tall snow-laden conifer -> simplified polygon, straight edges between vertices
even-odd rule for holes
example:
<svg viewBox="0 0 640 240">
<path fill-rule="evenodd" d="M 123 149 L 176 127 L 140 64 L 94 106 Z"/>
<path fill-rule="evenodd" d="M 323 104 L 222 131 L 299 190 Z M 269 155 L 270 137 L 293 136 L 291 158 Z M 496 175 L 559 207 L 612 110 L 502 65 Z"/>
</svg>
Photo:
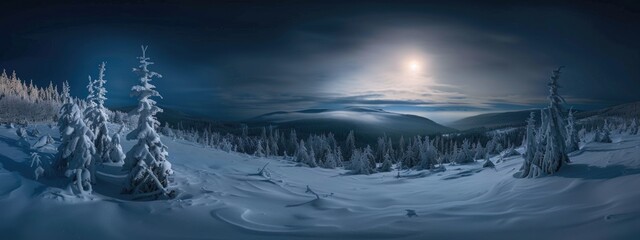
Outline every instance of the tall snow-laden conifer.
<svg viewBox="0 0 640 240">
<path fill-rule="evenodd" d="M 549 96 L 548 98 L 550 102 L 549 106 L 546 110 L 546 126 L 543 133 L 546 141 L 543 159 L 541 169 L 546 174 L 552 174 L 560 170 L 563 164 L 570 162 L 566 152 L 566 134 L 564 124 L 565 120 L 563 116 L 563 109 L 562 104 L 566 101 L 557 93 L 560 86 L 558 83 L 562 67 L 557 68 L 559 69 L 554 70 L 551 78 L 548 84 L 549 90 Z"/>
<path fill-rule="evenodd" d="M 69 85 L 67 81 L 63 82 L 62 97 L 63 104 L 59 112 L 58 123 L 57 123 L 60 135 L 60 139 L 61 143 L 58 147 L 58 151 L 56 166 L 57 170 L 62 170 L 66 169 L 69 160 L 69 156 L 65 157 L 64 150 L 70 142 L 72 133 L 72 129 L 68 129 L 71 125 L 75 118 L 80 117 L 75 115 L 80 115 L 80 111 L 74 103 L 70 95 L 70 89 Z"/>
<path fill-rule="evenodd" d="M 350 131 L 349 131 L 348 135 L 345 141 L 345 150 L 344 154 L 347 155 L 344 157 L 348 158 L 352 156 L 355 149 L 356 148 L 355 143 L 355 136 L 353 130 L 352 130 Z"/>
<path fill-rule="evenodd" d="M 535 116 L 534 112 L 531 112 L 527 123 L 525 141 L 525 153 L 523 154 L 524 160 L 523 164 L 520 170 L 520 177 L 537 177 L 540 173 L 541 158 L 540 157 L 538 138 L 536 138 L 535 126 L 535 122 L 534 118 Z"/>
<path fill-rule="evenodd" d="M 92 179 L 91 168 L 92 162 L 96 153 L 92 140 L 94 136 L 93 132 L 87 127 L 78 108 L 74 103 L 73 107 L 75 112 L 72 116 L 74 117 L 71 126 L 68 126 L 66 131 L 67 133 L 71 132 L 69 140 L 69 144 L 65 144 L 65 147 L 62 152 L 63 158 L 68 159 L 65 175 L 71 179 L 70 187 L 73 193 L 80 195 L 91 193 L 92 189 L 91 183 Z"/>
<path fill-rule="evenodd" d="M 69 94 L 69 86 L 66 80 L 63 84 L 63 91 L 62 95 L 64 103 L 60 111 L 60 116 L 58 120 L 58 125 L 61 137 L 61 143 L 58 148 L 58 161 L 55 166 L 60 170 L 64 171 L 65 176 L 69 177 L 71 180 L 70 188 L 73 193 L 80 195 L 91 193 L 92 190 L 90 181 L 91 177 L 89 170 L 90 166 L 95 154 L 95 149 L 92 142 L 93 134 L 84 122 L 82 113 Z"/>
<path fill-rule="evenodd" d="M 103 61 L 99 66 L 99 78 L 89 85 L 94 88 L 90 93 L 91 99 L 90 97 L 91 105 L 89 112 L 88 121 L 91 128 L 95 135 L 94 145 L 95 145 L 98 158 L 97 161 L 102 162 L 110 162 L 109 153 L 109 147 L 111 143 L 111 140 L 107 126 L 108 118 L 104 104 L 106 92 L 104 85 L 107 81 L 104 79 L 105 73 L 105 64 Z"/>
<path fill-rule="evenodd" d="M 575 120 L 574 116 L 572 111 L 569 111 L 567 119 L 567 127 L 566 125 L 567 137 L 566 142 L 567 152 L 572 152 L 578 150 L 579 150 L 579 143 L 578 130 L 576 129 Z"/>
<path fill-rule="evenodd" d="M 87 86 L 88 94 L 86 100 L 87 105 L 85 107 L 83 112 L 85 124 L 89 127 L 91 131 L 94 131 L 96 127 L 96 124 L 94 123 L 96 111 L 95 110 L 96 106 L 95 99 L 95 88 L 94 86 L 95 82 L 90 75 L 88 78 L 89 82 Z"/>
<path fill-rule="evenodd" d="M 134 115 L 139 115 L 138 127 L 127 135 L 127 140 L 138 140 L 137 144 L 126 154 L 125 163 L 122 170 L 130 171 L 124 187 L 123 192 L 137 195 L 142 197 L 149 196 L 170 196 L 174 194 L 168 189 L 169 183 L 169 175 L 173 174 L 171 164 L 167 159 L 168 154 L 167 149 L 154 129 L 160 126 L 154 114 L 162 111 L 150 97 L 161 97 L 159 93 L 155 90 L 155 86 L 150 83 L 154 77 L 162 77 L 161 75 L 148 69 L 149 65 L 153 64 L 146 55 L 147 46 L 142 46 L 142 56 L 138 57 L 140 65 L 132 70 L 139 75 L 140 84 L 132 87 L 131 95 L 138 98 L 138 107 L 130 113 Z"/>
</svg>

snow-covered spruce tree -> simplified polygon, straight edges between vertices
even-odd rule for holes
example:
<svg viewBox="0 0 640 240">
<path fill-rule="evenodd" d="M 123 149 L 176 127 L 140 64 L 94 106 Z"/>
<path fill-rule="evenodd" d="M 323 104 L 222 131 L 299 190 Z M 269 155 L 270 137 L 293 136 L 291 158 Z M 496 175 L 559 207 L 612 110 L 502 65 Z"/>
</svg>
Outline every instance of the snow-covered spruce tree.
<svg viewBox="0 0 640 240">
<path fill-rule="evenodd" d="M 395 159 L 399 162 L 400 160 L 404 159 L 405 155 L 405 149 L 406 151 L 404 136 L 401 136 L 398 143 L 398 151 L 397 151 Z"/>
<path fill-rule="evenodd" d="M 605 143 L 611 143 L 612 141 L 610 137 L 610 132 L 609 128 L 605 126 L 597 132 L 596 142 Z"/>
<path fill-rule="evenodd" d="M 389 172 L 392 170 L 392 166 L 393 162 L 389 153 L 388 151 L 384 156 L 383 159 L 383 161 L 379 169 L 377 170 L 380 172 Z"/>
<path fill-rule="evenodd" d="M 264 157 L 266 156 L 265 151 L 263 147 L 263 141 L 262 139 L 258 139 L 256 146 L 256 149 L 254 153 L 254 156 L 259 157 Z"/>
<path fill-rule="evenodd" d="M 432 169 L 436 163 L 438 153 L 433 145 L 433 141 L 430 141 L 428 137 L 426 137 L 423 142 L 419 136 L 416 140 L 416 144 L 418 144 L 418 161 L 417 166 L 418 170 L 428 169 Z"/>
<path fill-rule="evenodd" d="M 379 162 L 380 163 L 384 160 L 384 156 L 388 151 L 389 146 L 386 144 L 388 144 L 386 138 L 387 140 L 386 133 L 384 136 L 380 137 L 378 137 L 377 142 L 377 147 L 375 153 L 375 162 Z"/>
<path fill-rule="evenodd" d="M 368 145 L 364 150 L 354 149 L 350 159 L 350 162 L 347 169 L 350 170 L 350 174 L 370 174 L 374 172 L 373 169 L 374 168 L 371 163 L 374 157 L 371 149 Z"/>
<path fill-rule="evenodd" d="M 289 137 L 290 136 L 288 143 L 288 147 L 287 149 L 288 153 L 293 154 L 295 154 L 296 153 L 299 146 L 298 145 L 298 138 L 295 129 L 291 129 L 290 133 Z"/>
<path fill-rule="evenodd" d="M 278 156 L 279 154 L 280 149 L 278 145 L 280 138 L 279 130 L 277 129 L 274 130 L 273 126 L 269 126 L 270 128 L 270 146 L 269 148 L 274 156 Z"/>
<path fill-rule="evenodd" d="M 310 150 L 309 148 L 309 157 L 307 162 L 305 163 L 310 167 L 317 167 L 318 165 L 316 159 L 316 155 L 312 147 Z"/>
<path fill-rule="evenodd" d="M 558 93 L 559 86 L 558 81 L 560 77 L 561 69 L 564 67 L 560 67 L 554 71 L 548 85 L 550 94 L 548 98 L 550 102 L 549 106 L 546 111 L 547 119 L 544 135 L 546 141 L 543 160 L 541 167 L 542 171 L 546 174 L 552 174 L 560 170 L 563 164 L 570 162 L 566 152 L 566 134 L 564 126 L 565 120 L 563 116 L 563 109 L 562 104 L 566 101 Z"/>
<path fill-rule="evenodd" d="M 71 125 L 67 128 L 66 132 L 72 132 L 69 140 L 69 144 L 65 144 L 65 149 L 63 149 L 63 158 L 69 159 L 65 173 L 65 176 L 69 177 L 71 180 L 70 188 L 74 194 L 81 195 L 91 193 L 92 189 L 91 184 L 91 175 L 90 168 L 96 152 L 92 140 L 95 137 L 93 133 L 86 125 L 78 108 L 75 107 L 77 114 L 72 115 L 75 117 Z"/>
<path fill-rule="evenodd" d="M 347 137 L 345 141 L 345 151 L 344 149 L 345 158 L 352 156 L 353 152 L 355 149 L 356 148 L 355 143 L 355 136 L 353 130 L 350 130 Z"/>
<path fill-rule="evenodd" d="M 155 90 L 155 86 L 150 83 L 154 77 L 162 77 L 161 75 L 148 69 L 149 65 L 153 64 L 146 55 L 147 46 L 142 46 L 142 56 L 138 57 L 140 65 L 132 70 L 139 75 L 140 84 L 132 87 L 131 95 L 138 98 L 138 107 L 130 114 L 139 115 L 138 126 L 126 136 L 128 140 L 137 140 L 138 142 L 127 152 L 124 165 L 122 170 L 130 172 L 124 186 L 123 192 L 141 197 L 152 196 L 167 196 L 171 197 L 175 194 L 168 189 L 169 183 L 169 177 L 173 172 L 171 164 L 167 159 L 168 154 L 167 148 L 161 141 L 160 136 L 156 133 L 155 128 L 159 127 L 159 123 L 156 118 L 155 114 L 162 111 L 150 97 L 161 97 L 159 93 Z"/>
<path fill-rule="evenodd" d="M 103 85 L 107 82 L 104 78 L 105 74 L 105 64 L 103 61 L 99 66 L 99 75 L 97 80 L 92 84 L 94 89 L 92 98 L 90 99 L 93 104 L 89 120 L 91 124 L 90 126 L 95 135 L 94 145 L 95 145 L 99 163 L 100 162 L 107 162 L 111 160 L 109 156 L 109 148 L 111 140 L 107 126 L 107 123 L 109 118 L 106 112 L 106 108 L 104 106 L 105 96 L 107 91 Z"/>
<path fill-rule="evenodd" d="M 480 141 L 478 141 L 476 145 L 475 150 L 474 160 L 478 160 L 483 159 L 486 154 L 486 150 L 485 149 L 482 145 Z"/>
<path fill-rule="evenodd" d="M 576 129 L 575 120 L 572 111 L 569 111 L 567 118 L 567 128 L 566 126 L 567 135 L 566 144 L 567 148 L 567 152 L 572 152 L 578 150 L 579 150 L 579 143 L 578 130 Z"/>
<path fill-rule="evenodd" d="M 58 125 L 61 136 L 61 143 L 58 148 L 58 153 L 56 169 L 64 171 L 65 176 L 71 178 L 70 188 L 73 193 L 81 195 L 86 193 L 90 193 L 92 189 L 90 183 L 91 175 L 88 169 L 95 154 L 95 150 L 92 140 L 94 136 L 83 120 L 83 115 L 79 108 L 69 95 L 69 86 L 66 81 L 63 85 L 63 93 L 64 103 L 60 111 L 60 115 Z"/>
<path fill-rule="evenodd" d="M 270 155 L 269 143 L 266 130 L 266 127 L 262 127 L 261 130 L 261 132 L 259 144 L 258 148 L 262 149 L 264 152 L 264 156 L 270 156 L 271 154 Z"/>
<path fill-rule="evenodd" d="M 485 148 L 486 153 L 490 155 L 499 154 L 498 145 L 497 133 L 494 133 L 492 136 L 491 140 L 488 141 L 486 145 L 486 150 Z"/>
<path fill-rule="evenodd" d="M 470 144 L 468 140 L 464 139 L 462 144 L 459 150 L 456 155 L 455 154 L 454 161 L 458 164 L 463 164 L 470 163 L 474 161 L 474 154 L 472 153 Z"/>
<path fill-rule="evenodd" d="M 546 135 L 543 133 L 546 133 L 547 130 L 546 129 L 548 126 L 548 118 L 545 109 L 540 109 L 540 117 L 541 123 L 536 135 L 536 140 L 542 148 L 546 143 Z"/>
<path fill-rule="evenodd" d="M 358 148 L 356 148 L 355 150 L 354 148 L 352 155 L 350 156 L 348 164 L 345 167 L 345 169 L 351 170 L 350 173 L 355 174 L 363 174 L 363 172 L 367 172 L 367 171 L 369 163 L 367 160 L 366 162 L 362 161 L 362 150 Z"/>
<path fill-rule="evenodd" d="M 525 140 L 526 138 L 525 147 L 525 153 L 523 154 L 524 160 L 523 164 L 520 170 L 520 177 L 524 178 L 531 177 L 537 177 L 541 172 L 541 160 L 539 150 L 538 138 L 536 138 L 535 125 L 535 115 L 532 111 L 528 120 L 527 121 L 526 133 Z"/>
<path fill-rule="evenodd" d="M 637 135 L 639 131 L 638 132 L 639 128 L 638 120 L 635 117 L 631 122 L 629 126 L 628 134 L 629 133 L 631 135 Z"/>
<path fill-rule="evenodd" d="M 404 151 L 403 158 L 398 161 L 401 162 L 401 166 L 406 169 L 411 168 L 415 166 L 414 161 L 414 159 L 418 153 L 418 152 L 414 146 L 414 144 L 411 140 L 411 138 L 408 139 L 410 139 L 407 145 L 406 146 L 406 150 Z"/>
<path fill-rule="evenodd" d="M 601 127 L 597 127 L 594 131 L 593 129 L 594 136 L 593 137 L 593 141 L 596 142 L 600 142 L 601 140 L 601 134 L 602 130 L 599 128 Z"/>
<path fill-rule="evenodd" d="M 71 140 L 71 136 L 73 132 L 71 125 L 74 120 L 75 119 L 82 116 L 76 116 L 81 114 L 79 108 L 75 104 L 70 96 L 70 90 L 69 85 L 67 81 L 63 82 L 62 96 L 63 100 L 63 104 L 59 112 L 58 122 L 57 123 L 60 135 L 60 139 L 61 143 L 58 147 L 55 168 L 58 170 L 63 171 L 67 168 L 67 164 L 70 156 L 65 157 L 64 152 Z"/>
<path fill-rule="evenodd" d="M 86 124 L 90 129 L 91 131 L 95 131 L 96 124 L 94 123 L 96 111 L 95 110 L 96 106 L 95 99 L 95 86 L 94 88 L 95 82 L 90 75 L 88 78 L 89 82 L 87 86 L 88 94 L 85 103 L 87 104 L 83 112 L 84 120 Z M 81 105 L 80 107 L 82 109 L 83 109 Z"/>
<path fill-rule="evenodd" d="M 165 122 L 164 126 L 161 128 L 160 132 L 164 135 L 168 137 L 175 138 L 175 135 L 168 122 Z"/>
<path fill-rule="evenodd" d="M 326 168 L 332 169 L 337 167 L 338 165 L 338 159 L 335 159 L 338 157 L 336 153 L 338 152 L 334 151 L 330 150 L 332 149 L 326 149 L 325 152 L 325 160 L 322 165 L 321 167 Z"/>
<path fill-rule="evenodd" d="M 296 153 L 296 161 L 301 163 L 306 164 L 310 167 L 317 167 L 317 165 L 314 154 L 313 149 L 308 149 L 306 148 L 304 140 L 300 140 L 300 142 L 298 145 L 298 149 Z"/>
</svg>

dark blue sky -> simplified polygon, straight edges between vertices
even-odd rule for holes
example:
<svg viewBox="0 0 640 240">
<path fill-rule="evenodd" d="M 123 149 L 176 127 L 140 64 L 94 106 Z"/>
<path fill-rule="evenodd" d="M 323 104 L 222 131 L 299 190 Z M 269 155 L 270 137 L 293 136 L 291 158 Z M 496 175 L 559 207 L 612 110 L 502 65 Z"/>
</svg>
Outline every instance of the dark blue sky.
<svg viewBox="0 0 640 240">
<path fill-rule="evenodd" d="M 135 66 L 141 43 L 149 45 L 148 55 L 157 63 L 152 68 L 165 76 L 155 82 L 164 99 L 158 101 L 165 106 L 222 120 L 238 120 L 273 111 L 325 107 L 332 108 L 357 105 L 417 114 L 442 122 L 477 113 L 539 107 L 545 104 L 546 91 L 545 84 L 553 67 L 567 65 L 561 83 L 564 87 L 561 92 L 572 106 L 584 109 L 640 100 L 640 9 L 632 1 L 611 3 L 599 1 L 518 3 L 480 2 L 371 1 L 367 2 L 324 1 L 314 3 L 295 1 L 260 1 L 212 2 L 205 5 L 173 2 L 153 3 L 143 1 L 118 3 L 11 3 L 4 1 L 0 18 L 0 68 L 17 71 L 21 78 L 44 84 L 70 80 L 73 95 L 84 97 L 88 74 L 96 76 L 98 63 L 107 61 L 108 106 L 132 105 L 128 89 L 138 81 L 130 69 Z"/>
</svg>

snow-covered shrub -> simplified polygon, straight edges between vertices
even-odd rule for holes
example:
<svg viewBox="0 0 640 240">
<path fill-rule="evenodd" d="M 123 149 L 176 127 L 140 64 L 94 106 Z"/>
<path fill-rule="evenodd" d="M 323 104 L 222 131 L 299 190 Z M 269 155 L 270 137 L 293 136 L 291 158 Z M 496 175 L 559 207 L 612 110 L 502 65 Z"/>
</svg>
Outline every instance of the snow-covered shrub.
<svg viewBox="0 0 640 240">
<path fill-rule="evenodd" d="M 45 146 L 51 144 L 55 143 L 54 142 L 53 138 L 49 135 L 44 136 L 40 137 L 38 141 L 37 141 L 32 145 L 31 146 L 32 149 L 37 149 Z"/>
<path fill-rule="evenodd" d="M 511 157 L 513 156 L 517 156 L 521 154 L 517 151 L 516 151 L 514 146 L 512 146 L 503 151 L 500 155 L 503 158 Z"/>
<path fill-rule="evenodd" d="M 21 138 L 26 138 L 28 135 L 26 129 L 23 127 L 19 127 L 16 131 L 16 135 Z"/>
<path fill-rule="evenodd" d="M 112 136 L 110 144 L 108 148 L 108 161 L 114 163 L 124 163 L 125 155 L 120 144 L 120 137 L 118 133 L 116 133 Z"/>
<path fill-rule="evenodd" d="M 32 137 L 40 137 L 40 132 L 37 128 L 33 128 L 32 130 L 28 132 L 28 135 Z"/>
<path fill-rule="evenodd" d="M 489 159 L 486 159 L 485 162 L 484 162 L 482 167 L 485 168 L 495 168 L 495 164 Z"/>
<path fill-rule="evenodd" d="M 42 167 L 42 163 L 39 154 L 36 152 L 32 152 L 31 155 L 31 160 L 30 167 L 33 168 L 34 168 L 34 174 L 35 180 L 39 180 L 37 179 L 44 173 L 44 169 Z"/>
</svg>

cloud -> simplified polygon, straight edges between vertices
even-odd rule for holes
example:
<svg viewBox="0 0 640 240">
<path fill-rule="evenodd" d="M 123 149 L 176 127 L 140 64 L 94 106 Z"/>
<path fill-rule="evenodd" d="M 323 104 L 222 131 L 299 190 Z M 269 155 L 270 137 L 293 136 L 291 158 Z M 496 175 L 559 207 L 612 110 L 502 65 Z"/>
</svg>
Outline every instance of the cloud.
<svg viewBox="0 0 640 240">
<path fill-rule="evenodd" d="M 551 70 L 560 64 L 568 66 L 561 80 L 561 92 L 572 106 L 586 107 L 605 103 L 610 104 L 639 99 L 633 89 L 640 89 L 637 48 L 639 40 L 637 16 L 616 11 L 616 18 L 554 5 L 538 4 L 466 4 L 460 7 L 447 4 L 374 2 L 366 4 L 345 4 L 336 9 L 334 4 L 314 3 L 273 5 L 265 3 L 247 5 L 233 2 L 193 7 L 164 4 L 97 5 L 87 4 L 40 6 L 12 10 L 0 18 L 14 21 L 0 21 L 5 30 L 0 46 L 0 65 L 47 84 L 49 80 L 70 79 L 76 96 L 85 96 L 86 73 L 95 74 L 95 65 L 104 59 L 108 61 L 108 83 L 111 87 L 108 103 L 129 104 L 128 91 L 134 79 L 130 71 L 140 43 L 150 44 L 155 69 L 166 77 L 153 81 L 165 98 L 161 102 L 171 103 L 173 107 L 186 109 L 226 120 L 242 119 L 266 112 L 316 107 L 369 106 L 414 113 L 462 115 L 472 113 L 537 107 L 546 105 L 546 84 Z M 420 62 L 420 71 L 407 71 L 407 61 Z M 105 17 L 103 11 L 115 13 Z"/>
</svg>

